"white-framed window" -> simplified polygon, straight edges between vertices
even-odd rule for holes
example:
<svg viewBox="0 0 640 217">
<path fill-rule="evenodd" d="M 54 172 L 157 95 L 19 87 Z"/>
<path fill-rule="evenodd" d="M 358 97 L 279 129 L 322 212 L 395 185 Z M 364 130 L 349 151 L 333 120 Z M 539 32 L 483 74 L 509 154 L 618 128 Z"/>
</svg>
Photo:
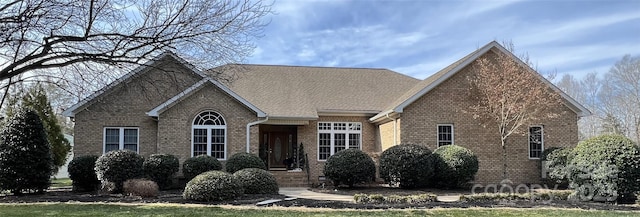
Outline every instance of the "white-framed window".
<svg viewBox="0 0 640 217">
<path fill-rule="evenodd" d="M 226 142 L 227 134 L 227 127 L 223 116 L 216 112 L 212 111 L 204 111 L 197 115 L 194 119 L 192 126 L 192 135 L 191 156 L 206 155 L 212 156 L 222 160 L 226 160 L 227 140 Z"/>
<path fill-rule="evenodd" d="M 544 147 L 544 133 L 543 126 L 532 126 L 530 127 L 529 128 L 529 159 L 540 159 L 542 151 L 543 151 Z"/>
<path fill-rule="evenodd" d="M 362 133 L 362 124 L 358 122 L 318 122 L 318 160 L 321 161 L 327 160 L 330 156 L 341 150 L 352 148 L 361 149 Z"/>
<path fill-rule="evenodd" d="M 454 144 L 454 128 L 453 124 L 438 124 L 437 127 L 437 141 L 438 147 L 445 145 L 450 145 Z"/>
<path fill-rule="evenodd" d="M 134 151 L 137 153 L 139 152 L 139 128 L 135 127 L 104 127 L 103 148 L 103 153 L 116 150 L 122 150 L 126 149 Z"/>
</svg>

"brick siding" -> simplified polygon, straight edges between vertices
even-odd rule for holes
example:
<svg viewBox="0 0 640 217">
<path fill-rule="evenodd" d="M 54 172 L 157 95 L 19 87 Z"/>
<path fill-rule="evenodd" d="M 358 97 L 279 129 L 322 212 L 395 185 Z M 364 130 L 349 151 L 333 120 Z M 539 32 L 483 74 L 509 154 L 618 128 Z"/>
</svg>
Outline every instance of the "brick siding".
<svg viewBox="0 0 640 217">
<path fill-rule="evenodd" d="M 411 143 L 425 145 L 433 151 L 437 146 L 437 124 L 454 124 L 454 144 L 468 148 L 479 157 L 480 169 L 476 177 L 476 183 L 500 183 L 502 179 L 503 164 L 502 157 L 502 149 L 497 124 L 485 124 L 473 118 L 473 114 L 468 109 L 475 104 L 468 96 L 469 82 L 468 77 L 472 71 L 472 66 L 468 66 L 405 108 L 402 114 L 401 137 L 402 143 Z M 536 159 L 529 159 L 528 150 L 528 126 L 533 125 L 544 125 L 544 148 L 574 146 L 578 143 L 577 120 L 577 115 L 566 106 L 560 104 L 552 108 L 561 116 L 557 118 L 541 119 L 535 122 L 526 124 L 520 128 L 521 132 L 512 135 L 507 139 L 508 167 L 508 179 L 514 183 L 540 183 L 540 162 Z"/>
</svg>

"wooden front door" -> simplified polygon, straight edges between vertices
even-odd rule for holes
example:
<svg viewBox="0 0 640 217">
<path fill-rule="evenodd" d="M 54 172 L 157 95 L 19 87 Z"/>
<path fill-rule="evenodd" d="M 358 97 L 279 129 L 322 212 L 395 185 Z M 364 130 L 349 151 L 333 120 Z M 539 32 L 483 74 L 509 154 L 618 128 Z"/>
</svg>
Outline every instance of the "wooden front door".
<svg viewBox="0 0 640 217">
<path fill-rule="evenodd" d="M 273 132 L 275 133 L 270 133 L 269 142 L 269 164 L 270 168 L 286 168 L 286 165 L 284 163 L 285 159 L 290 158 L 289 154 L 290 150 L 290 145 L 293 141 L 293 134 L 289 133 L 277 133 Z"/>
</svg>

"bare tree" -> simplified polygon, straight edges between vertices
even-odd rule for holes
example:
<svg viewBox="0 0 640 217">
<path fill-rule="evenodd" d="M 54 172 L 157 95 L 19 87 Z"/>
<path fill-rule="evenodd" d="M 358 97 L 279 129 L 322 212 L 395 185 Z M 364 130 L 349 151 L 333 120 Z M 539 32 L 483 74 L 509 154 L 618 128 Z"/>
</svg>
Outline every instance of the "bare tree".
<svg viewBox="0 0 640 217">
<path fill-rule="evenodd" d="M 474 75 L 470 79 L 472 85 L 470 97 L 478 104 L 472 108 L 475 118 L 484 119 L 487 126 L 495 129 L 500 135 L 503 159 L 503 178 L 508 180 L 507 167 L 507 152 L 508 138 L 513 134 L 518 132 L 523 125 L 542 118 L 552 118 L 558 115 L 551 112 L 550 108 L 559 104 L 561 98 L 542 81 L 543 77 L 532 69 L 527 55 L 523 55 L 519 58 L 524 62 L 519 62 L 513 58 L 511 54 L 499 52 L 488 52 L 485 57 L 477 59 L 473 65 Z M 505 46 L 509 51 L 514 52 L 514 46 L 510 43 Z"/>
<path fill-rule="evenodd" d="M 253 39 L 261 36 L 263 28 L 267 23 L 263 18 L 271 12 L 271 3 L 265 3 L 261 0 L 63 0 L 11 0 L 0 5 L 0 80 L 6 90 L 12 83 L 23 81 L 32 76 L 44 77 L 49 81 L 65 81 L 76 79 L 93 84 L 97 81 L 111 80 L 117 73 L 143 63 L 164 51 L 173 51 L 197 66 L 208 68 L 222 64 L 240 62 L 254 50 Z"/>
<path fill-rule="evenodd" d="M 605 75 L 604 83 L 600 92 L 599 96 L 603 103 L 603 108 L 607 116 L 612 116 L 608 119 L 616 120 L 617 124 L 609 123 L 609 125 L 618 126 L 622 129 L 618 129 L 614 132 L 624 132 L 627 137 L 631 138 L 637 142 L 640 142 L 640 56 L 633 57 L 629 55 L 625 55 L 620 61 L 616 62 L 614 66 Z"/>
<path fill-rule="evenodd" d="M 594 73 L 588 73 L 581 81 L 569 74 L 565 74 L 556 84 L 557 87 L 589 109 L 593 114 L 589 116 L 582 117 L 578 120 L 578 124 L 580 136 L 580 140 L 582 140 L 599 135 L 603 132 L 603 120 L 614 120 L 612 119 L 606 119 L 606 115 L 604 113 L 601 105 L 601 101 L 598 96 L 601 90 L 602 82 L 597 76 L 597 73 L 593 72 Z"/>
</svg>

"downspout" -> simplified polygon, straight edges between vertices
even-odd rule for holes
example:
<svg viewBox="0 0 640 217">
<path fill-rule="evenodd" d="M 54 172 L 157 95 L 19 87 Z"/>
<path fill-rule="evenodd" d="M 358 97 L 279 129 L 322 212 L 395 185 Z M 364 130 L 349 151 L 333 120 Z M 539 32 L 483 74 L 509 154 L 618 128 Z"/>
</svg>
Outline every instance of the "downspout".
<svg viewBox="0 0 640 217">
<path fill-rule="evenodd" d="M 391 118 L 387 112 L 386 117 L 387 119 L 388 117 L 388 119 L 393 121 L 393 144 L 394 146 L 397 145 L 397 125 L 396 127 L 397 122 L 397 118 Z"/>
<path fill-rule="evenodd" d="M 250 127 L 268 121 L 268 116 L 264 118 L 266 119 L 255 121 L 256 122 L 251 122 L 246 125 L 246 153 L 250 153 Z"/>
</svg>

